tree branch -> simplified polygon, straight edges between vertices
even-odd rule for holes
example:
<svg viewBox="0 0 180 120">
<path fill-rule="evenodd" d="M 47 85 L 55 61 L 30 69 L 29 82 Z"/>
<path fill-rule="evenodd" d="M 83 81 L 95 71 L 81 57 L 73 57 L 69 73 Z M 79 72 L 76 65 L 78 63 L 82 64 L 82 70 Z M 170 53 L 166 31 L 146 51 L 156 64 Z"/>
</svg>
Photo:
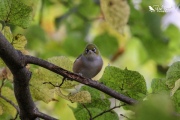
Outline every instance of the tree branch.
<svg viewBox="0 0 180 120">
<path fill-rule="evenodd" d="M 22 53 L 14 49 L 13 47 L 6 39 L 2 34 L 0 31 L 0 56 L 5 63 L 13 74 L 14 86 L 14 93 L 19 106 L 20 112 L 20 116 L 21 120 L 33 120 L 37 118 L 36 114 L 38 111 L 32 99 L 30 92 L 29 85 L 29 81 L 31 77 L 31 73 L 26 67 L 24 56 Z M 56 120 L 55 118 L 49 117 L 49 118 L 45 120 Z"/>
<path fill-rule="evenodd" d="M 25 59 L 26 64 L 31 63 L 29 64 L 34 64 L 40 66 L 49 70 L 63 76 L 65 78 L 67 78 L 67 80 L 74 80 L 81 83 L 97 89 L 111 96 L 112 97 L 117 99 L 128 104 L 133 105 L 131 104 L 136 104 L 137 102 L 137 101 L 131 98 L 117 92 L 100 83 L 96 81 L 90 80 L 92 79 L 84 78 L 83 76 L 73 73 L 62 68 L 46 61 L 32 56 L 25 55 L 24 57 Z"/>
</svg>

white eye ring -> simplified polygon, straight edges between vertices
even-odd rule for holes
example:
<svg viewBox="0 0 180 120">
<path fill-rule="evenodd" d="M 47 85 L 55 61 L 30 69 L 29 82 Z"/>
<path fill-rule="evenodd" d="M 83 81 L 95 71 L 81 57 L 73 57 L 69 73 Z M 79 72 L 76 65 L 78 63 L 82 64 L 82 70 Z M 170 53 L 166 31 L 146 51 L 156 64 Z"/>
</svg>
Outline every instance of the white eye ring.
<svg viewBox="0 0 180 120">
<path fill-rule="evenodd" d="M 95 54 L 96 52 L 96 48 L 93 48 L 92 52 L 93 51 Z"/>
</svg>

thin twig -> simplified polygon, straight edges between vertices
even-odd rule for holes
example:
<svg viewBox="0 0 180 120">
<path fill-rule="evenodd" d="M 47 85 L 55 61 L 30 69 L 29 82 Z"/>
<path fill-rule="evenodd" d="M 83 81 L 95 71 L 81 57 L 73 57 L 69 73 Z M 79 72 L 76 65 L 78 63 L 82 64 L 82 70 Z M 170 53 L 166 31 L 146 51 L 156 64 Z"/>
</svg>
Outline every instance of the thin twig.
<svg viewBox="0 0 180 120">
<path fill-rule="evenodd" d="M 20 111 L 18 106 L 10 100 L 5 97 L 6 96 L 0 95 L 0 98 L 4 99 L 4 100 L 13 106 L 17 111 L 19 114 Z"/>
<path fill-rule="evenodd" d="M 19 112 L 17 112 L 15 118 L 9 120 L 16 120 L 18 118 Z"/>
<path fill-rule="evenodd" d="M 0 87 L 0 93 L 1 95 L 2 88 L 4 85 L 5 79 L 2 79 L 2 83 Z"/>
<path fill-rule="evenodd" d="M 56 85 L 50 82 L 43 82 L 43 84 L 49 84 L 53 86 L 54 87 L 59 87 L 60 88 L 63 84 L 66 79 L 67 78 L 63 77 L 62 82 L 58 85 Z"/>
<path fill-rule="evenodd" d="M 131 119 L 126 116 L 122 114 L 119 115 L 125 118 L 130 120 Z"/>
<path fill-rule="evenodd" d="M 83 106 L 87 111 L 90 117 L 90 119 L 88 120 L 93 120 L 92 115 L 88 108 L 83 104 L 82 103 Z"/>
<path fill-rule="evenodd" d="M 119 108 L 125 105 L 124 103 L 123 105 L 115 106 L 114 107 L 104 111 L 93 117 L 93 119 L 94 119 L 108 112 L 110 112 L 114 109 Z"/>
<path fill-rule="evenodd" d="M 59 120 L 55 118 L 54 118 L 43 113 L 38 111 L 36 111 L 35 114 L 36 116 L 45 120 Z"/>
</svg>

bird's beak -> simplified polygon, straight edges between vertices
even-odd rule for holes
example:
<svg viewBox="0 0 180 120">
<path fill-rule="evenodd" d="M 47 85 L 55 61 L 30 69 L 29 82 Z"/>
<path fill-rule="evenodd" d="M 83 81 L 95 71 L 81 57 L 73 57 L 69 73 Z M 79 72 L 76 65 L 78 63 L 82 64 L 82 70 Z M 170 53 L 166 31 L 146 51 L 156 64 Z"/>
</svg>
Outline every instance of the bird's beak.
<svg viewBox="0 0 180 120">
<path fill-rule="evenodd" d="M 94 51 L 90 50 L 89 49 L 88 54 L 92 54 L 93 52 Z"/>
</svg>

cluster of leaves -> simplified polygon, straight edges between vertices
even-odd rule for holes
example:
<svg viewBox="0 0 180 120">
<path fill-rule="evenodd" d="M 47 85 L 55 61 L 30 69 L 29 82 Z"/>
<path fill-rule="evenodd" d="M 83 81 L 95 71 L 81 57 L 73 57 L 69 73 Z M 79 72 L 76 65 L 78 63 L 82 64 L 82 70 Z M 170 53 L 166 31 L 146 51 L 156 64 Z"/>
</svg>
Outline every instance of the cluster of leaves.
<svg viewBox="0 0 180 120">
<path fill-rule="evenodd" d="M 142 50 L 145 50 L 147 52 L 148 58 L 148 59 L 152 59 L 158 63 L 156 64 L 167 64 L 171 58 L 175 55 L 179 54 L 179 48 L 178 50 L 180 35 L 179 37 L 179 32 L 180 32 L 177 27 L 173 25 L 169 25 L 167 29 L 163 31 L 161 27 L 161 23 L 164 13 L 152 12 L 150 12 L 148 6 L 151 5 L 151 6 L 156 5 L 161 5 L 163 1 L 161 0 L 154 1 L 148 2 L 144 0 L 143 0 L 140 7 L 141 7 L 140 10 L 138 10 L 134 8 L 132 3 L 130 3 L 131 7 L 131 13 L 129 21 L 129 25 L 131 26 L 131 31 L 134 37 L 136 37 L 140 40 L 143 45 L 145 49 Z"/>
<path fill-rule="evenodd" d="M 24 54 L 27 54 L 27 51 L 25 50 L 25 46 L 27 43 L 26 37 L 21 34 L 13 35 L 9 26 L 6 25 L 12 24 L 25 28 L 27 28 L 30 23 L 31 19 L 32 19 L 31 14 L 32 8 L 24 4 L 20 1 L 16 0 L 0 0 L 0 22 L 3 24 L 0 24 L 0 31 L 5 37 L 9 42 L 11 44 L 15 47 L 14 48 L 20 51 Z M 4 62 L 0 58 L 0 65 L 1 71 L 0 75 L 1 83 L 0 96 L 4 96 L 0 99 L 0 113 L 1 119 L 10 119 L 15 116 L 17 112 L 15 108 L 3 98 L 4 97 L 12 102 L 16 105 L 18 105 L 17 104 L 13 90 L 12 79 L 13 81 L 12 75 L 10 71 L 6 66 Z"/>
<path fill-rule="evenodd" d="M 126 70 L 128 69 L 122 70 L 116 67 L 111 66 L 107 66 L 105 69 L 103 76 L 100 78 L 99 82 L 118 92 L 135 99 L 138 100 L 142 100 L 145 96 L 147 92 L 146 84 L 143 76 L 138 73 L 139 72 L 134 71 Z M 88 113 L 88 109 L 90 111 L 92 118 L 101 113 L 105 111 L 110 109 L 110 103 L 109 98 L 111 98 L 111 97 L 99 91 L 89 87 L 85 86 L 84 86 L 80 89 L 84 91 L 84 90 L 89 91 L 89 92 L 91 95 L 91 103 L 83 104 L 87 107 L 83 107 L 83 105 L 79 103 L 76 109 L 72 108 L 72 109 L 74 112 L 76 119 L 81 120 L 89 119 L 90 117 Z M 108 120 L 113 118 L 113 120 L 117 120 L 119 119 L 118 114 L 113 111 L 105 114 L 103 114 L 99 117 L 96 119 L 101 120 Z M 123 108 L 127 109 L 131 109 L 129 107 L 125 106 L 123 106 Z M 124 103 L 120 102 L 120 106 L 121 105 Z"/>
<path fill-rule="evenodd" d="M 169 69 L 165 78 L 153 79 L 151 86 L 153 94 L 159 94 L 157 95 L 147 95 L 147 89 L 145 79 L 139 72 L 128 70 L 127 68 L 123 70 L 117 67 L 107 66 L 104 71 L 103 75 L 100 79 L 99 82 L 118 92 L 142 102 L 135 107 L 123 106 L 124 109 L 130 109 L 136 112 L 136 115 L 131 119 L 138 120 L 151 120 L 155 118 L 164 120 L 175 119 L 172 115 L 173 112 L 180 112 L 179 104 L 180 84 L 179 76 L 180 62 L 175 62 Z M 104 16 L 111 26 L 119 30 L 126 26 L 127 21 L 130 16 L 129 23 L 131 30 L 133 39 L 137 39 L 143 47 L 137 48 L 141 51 L 145 51 L 146 57 L 145 59 L 153 59 L 158 64 L 166 64 L 172 56 L 179 53 L 180 38 L 179 31 L 175 26 L 171 25 L 164 31 L 161 31 L 160 24 L 163 14 L 150 13 L 147 6 L 157 4 L 161 4 L 161 0 L 148 2 L 143 0 L 141 4 L 141 9 L 137 10 L 130 1 L 129 6 L 125 0 L 121 3 L 116 0 L 101 0 L 101 5 Z M 72 66 L 73 62 L 66 57 L 61 56 L 48 58 L 51 56 L 61 54 L 76 57 L 81 53 L 86 43 L 84 40 L 90 33 L 89 31 L 94 27 L 90 21 L 99 15 L 100 8 L 96 2 L 92 0 L 82 0 L 78 2 L 70 0 L 63 0 L 60 2 L 70 10 L 64 10 L 66 13 L 62 16 L 56 18 L 55 23 L 57 28 L 65 25 L 67 34 L 60 46 L 55 40 L 49 44 L 45 44 L 48 42 L 46 32 L 37 25 L 30 26 L 30 28 L 25 33 L 28 40 L 28 48 L 39 51 L 40 56 L 46 58 L 50 62 L 67 70 L 72 71 Z M 40 67 L 34 67 L 30 66 L 30 69 L 33 73 L 30 83 L 31 93 L 34 99 L 34 100 L 41 101 L 48 103 L 51 101 L 57 101 L 57 95 L 72 102 L 77 102 L 77 108 L 71 107 L 74 115 L 77 120 L 83 120 L 91 118 L 94 118 L 105 111 L 110 109 L 111 104 L 109 100 L 110 96 L 104 94 L 90 87 L 84 86 L 78 91 L 72 93 L 67 89 L 73 89 L 79 84 L 75 82 L 66 80 L 59 88 L 55 88 L 53 85 L 59 86 L 63 81 L 63 77 Z M 24 48 L 27 42 L 25 36 L 18 34 L 13 36 L 10 29 L 9 24 L 22 27 L 23 28 L 27 28 L 32 19 L 32 8 L 26 5 L 25 0 L 0 0 L 0 22 L 2 23 L 0 27 L 1 31 L 8 41 L 13 45 L 15 49 L 20 50 L 22 53 L 27 54 L 27 52 Z M 101 32 L 96 35 L 93 41 L 101 51 L 102 56 L 108 59 L 112 58 L 116 51 L 118 51 L 120 38 L 124 38 L 106 26 L 104 27 L 105 31 L 100 30 Z M 12 75 L 1 59 L 0 60 L 1 73 L 0 76 L 1 82 L 0 93 L 8 99 L 17 104 L 14 96 L 12 82 Z M 5 100 L 0 98 L 0 115 L 9 114 L 14 117 L 17 111 Z M 96 118 L 99 120 L 110 120 L 108 119 L 118 120 L 119 118 L 117 112 L 111 111 Z M 51 6 L 54 2 L 49 0 L 44 2 L 47 8 Z M 45 54 L 41 54 L 41 49 L 45 49 Z M 131 8 L 131 13 L 129 17 L 129 7 Z M 121 16 L 125 14 L 125 18 Z M 158 106 L 166 106 L 164 108 Z M 111 22 L 115 19 L 116 22 Z M 54 51 L 49 49 L 54 48 Z M 116 16 L 109 16 L 112 14 Z M 119 105 L 123 104 L 121 101 Z M 145 96 L 147 100 L 144 100 Z M 120 4 L 121 8 L 118 7 Z"/>
</svg>

